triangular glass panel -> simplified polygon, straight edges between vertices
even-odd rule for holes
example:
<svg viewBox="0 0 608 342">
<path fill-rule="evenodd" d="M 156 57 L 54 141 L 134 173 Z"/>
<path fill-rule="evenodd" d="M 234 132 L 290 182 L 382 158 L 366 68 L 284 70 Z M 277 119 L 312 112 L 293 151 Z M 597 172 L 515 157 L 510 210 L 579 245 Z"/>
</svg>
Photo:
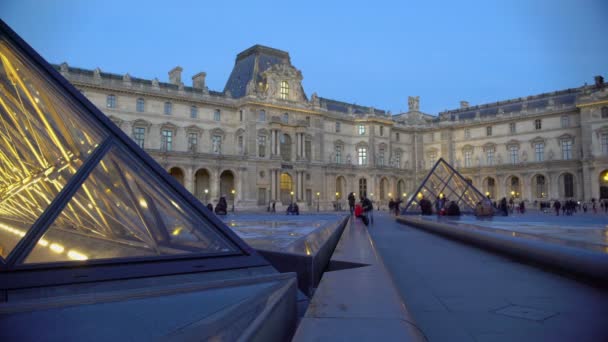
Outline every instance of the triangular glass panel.
<svg viewBox="0 0 608 342">
<path fill-rule="evenodd" d="M 181 200 L 179 196 L 150 172 L 143 164 L 123 149 L 114 147 L 106 155 L 64 208 L 62 212 L 48 229 L 25 260 L 25 263 L 41 263 L 76 260 L 144 257 L 153 256 L 195 254 L 242 254 L 240 250 L 214 229 L 209 222 L 199 214 L 185 201 Z"/>
<path fill-rule="evenodd" d="M 432 212 L 436 213 L 441 205 L 446 205 L 453 201 L 459 206 L 461 212 L 466 213 L 473 213 L 478 203 L 489 201 L 482 193 L 466 180 L 463 176 L 444 160 L 440 158 L 422 182 L 404 209 L 404 213 L 409 214 L 422 214 L 421 202 L 425 202 L 429 204 Z"/>
<path fill-rule="evenodd" d="M 33 224 L 86 161 L 89 156 L 107 134 L 102 133 L 99 127 L 90 120 L 63 94 L 27 59 L 18 52 L 0 35 L 0 257 L 6 259 L 18 243 L 27 233 Z"/>
</svg>

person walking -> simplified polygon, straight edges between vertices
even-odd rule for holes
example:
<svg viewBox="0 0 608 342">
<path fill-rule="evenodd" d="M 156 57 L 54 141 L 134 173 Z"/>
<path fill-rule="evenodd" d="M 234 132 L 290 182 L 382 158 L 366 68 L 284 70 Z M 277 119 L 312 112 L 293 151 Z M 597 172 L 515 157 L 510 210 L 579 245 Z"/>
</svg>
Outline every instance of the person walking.
<svg viewBox="0 0 608 342">
<path fill-rule="evenodd" d="M 356 200 L 353 192 L 351 192 L 348 196 L 348 200 L 351 217 L 353 215 L 355 207 L 355 204 Z"/>
<path fill-rule="evenodd" d="M 363 210 L 362 220 L 367 227 L 368 223 L 369 225 L 370 219 L 373 224 L 373 206 L 371 201 L 365 195 L 361 195 L 361 203 Z"/>
<path fill-rule="evenodd" d="M 554 203 L 553 207 L 556 213 L 556 216 L 559 216 L 561 205 L 561 203 L 560 202 L 556 200 Z"/>
</svg>

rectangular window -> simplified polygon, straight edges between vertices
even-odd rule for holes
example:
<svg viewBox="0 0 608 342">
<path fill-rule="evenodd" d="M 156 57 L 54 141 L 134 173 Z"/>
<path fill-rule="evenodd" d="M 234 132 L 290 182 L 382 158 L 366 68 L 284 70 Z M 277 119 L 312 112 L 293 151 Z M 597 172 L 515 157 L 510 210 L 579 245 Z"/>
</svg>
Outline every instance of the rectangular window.
<svg viewBox="0 0 608 342">
<path fill-rule="evenodd" d="M 259 112 L 258 121 L 264 122 L 265 120 L 266 122 L 266 114 L 265 110 L 260 110 Z"/>
<path fill-rule="evenodd" d="M 109 95 L 107 96 L 107 100 L 106 102 L 107 108 L 116 108 L 116 96 L 114 95 Z"/>
<path fill-rule="evenodd" d="M 437 160 L 437 152 L 433 151 L 431 152 L 429 152 L 428 157 L 429 157 L 429 161 L 430 165 L 429 168 L 432 168 L 435 164 Z"/>
<path fill-rule="evenodd" d="M 603 133 L 601 136 L 601 142 L 602 150 L 603 154 L 608 154 L 608 133 Z"/>
<path fill-rule="evenodd" d="M 357 151 L 358 153 L 358 164 L 361 165 L 366 165 L 367 163 L 367 148 L 365 147 L 359 147 Z"/>
<path fill-rule="evenodd" d="M 570 126 L 570 122 L 569 117 L 568 115 L 563 115 L 561 118 L 561 127 L 564 128 L 568 128 Z"/>
<path fill-rule="evenodd" d="M 171 130 L 163 129 L 161 132 L 162 136 L 161 137 L 161 150 L 167 152 L 173 151 L 172 150 L 172 145 L 173 131 Z"/>
<path fill-rule="evenodd" d="M 340 122 L 336 122 L 335 125 L 335 132 L 340 132 L 341 130 L 341 124 Z"/>
<path fill-rule="evenodd" d="M 396 136 L 396 141 L 399 142 L 400 140 L 400 135 L 397 131 L 395 138 Z"/>
<path fill-rule="evenodd" d="M 145 108 L 145 100 L 142 98 L 138 98 L 136 102 L 136 111 L 139 112 L 144 112 Z"/>
<path fill-rule="evenodd" d="M 464 138 L 466 139 L 471 138 L 471 132 L 469 128 L 465 128 L 464 131 Z"/>
<path fill-rule="evenodd" d="M 378 166 L 384 166 L 385 149 L 381 148 L 378 153 Z"/>
<path fill-rule="evenodd" d="M 283 99 L 288 99 L 289 91 L 289 85 L 287 81 L 282 81 L 280 84 L 280 98 Z"/>
<path fill-rule="evenodd" d="M 242 136 L 238 136 L 237 140 L 237 144 L 238 154 L 243 154 L 244 150 L 243 141 L 243 136 L 241 135 Z"/>
<path fill-rule="evenodd" d="M 542 128 L 542 123 L 540 119 L 536 119 L 534 122 L 535 130 L 541 130 Z"/>
<path fill-rule="evenodd" d="M 382 126 L 380 126 L 379 129 L 380 136 L 383 136 L 384 131 L 384 127 Z"/>
<path fill-rule="evenodd" d="M 198 116 L 198 110 L 197 106 L 191 106 L 190 111 L 190 117 L 194 119 L 196 119 Z"/>
<path fill-rule="evenodd" d="M 510 146 L 509 148 L 509 152 L 510 156 L 511 164 L 518 164 L 519 162 L 519 148 L 516 146 Z"/>
<path fill-rule="evenodd" d="M 516 132 L 516 123 L 512 122 L 514 123 L 509 123 L 509 130 L 511 134 L 515 134 Z"/>
<path fill-rule="evenodd" d="M 306 121 L 306 126 L 309 127 L 310 127 L 310 117 L 308 116 L 307 115 L 305 119 Z"/>
<path fill-rule="evenodd" d="M 287 123 L 289 123 L 289 115 L 288 113 L 284 113 L 282 117 L 282 122 Z"/>
<path fill-rule="evenodd" d="M 361 135 L 365 135 L 366 130 L 364 125 L 359 125 L 358 128 L 358 134 Z"/>
<path fill-rule="evenodd" d="M 239 121 L 242 122 L 243 120 L 243 112 L 241 109 L 239 112 Z"/>
<path fill-rule="evenodd" d="M 468 151 L 464 151 L 464 166 L 467 167 L 472 167 L 472 151 L 470 150 L 466 150 Z"/>
<path fill-rule="evenodd" d="M 194 132 L 192 132 L 188 134 L 188 151 L 192 152 L 196 152 L 197 151 L 198 139 L 198 134 Z"/>
<path fill-rule="evenodd" d="M 141 127 L 134 127 L 133 130 L 133 136 L 134 140 L 139 147 L 143 149 L 144 148 L 145 136 L 145 128 Z"/>
<path fill-rule="evenodd" d="M 221 121 L 221 111 L 218 109 L 217 108 L 214 112 L 214 118 L 213 116 L 214 121 Z"/>
<path fill-rule="evenodd" d="M 401 153 L 395 153 L 394 157 L 395 163 L 395 167 L 400 168 L 401 168 Z"/>
<path fill-rule="evenodd" d="M 535 143 L 535 159 L 538 163 L 539 162 L 544 160 L 544 143 Z"/>
<path fill-rule="evenodd" d="M 304 145 L 304 151 L 306 160 L 310 161 L 312 158 L 312 150 L 311 141 L 309 140 L 305 140 Z"/>
<path fill-rule="evenodd" d="M 434 142 L 435 140 L 435 135 L 434 133 L 430 133 L 429 136 L 429 140 L 430 142 Z"/>
<path fill-rule="evenodd" d="M 486 126 L 486 136 L 492 136 L 492 126 L 488 126 L 487 128 Z"/>
<path fill-rule="evenodd" d="M 167 115 L 171 115 L 172 113 L 172 103 L 170 102 L 165 102 L 164 105 L 164 114 Z"/>
<path fill-rule="evenodd" d="M 486 151 L 486 161 L 488 166 L 490 166 L 494 165 L 494 149 L 490 149 Z"/>
<path fill-rule="evenodd" d="M 572 158 L 572 140 L 564 140 L 561 142 L 562 152 L 562 159 L 565 160 L 571 160 Z"/>
<path fill-rule="evenodd" d="M 259 136 L 258 137 L 258 155 L 259 157 L 263 158 L 265 157 L 266 145 L 266 137 L 265 135 L 261 135 Z"/>
<path fill-rule="evenodd" d="M 342 163 L 342 147 L 341 145 L 337 145 L 336 147 L 335 145 L 335 163 L 340 164 Z"/>
<path fill-rule="evenodd" d="M 219 154 L 221 154 L 221 145 L 222 137 L 219 135 L 213 135 L 212 138 L 212 153 Z"/>
</svg>

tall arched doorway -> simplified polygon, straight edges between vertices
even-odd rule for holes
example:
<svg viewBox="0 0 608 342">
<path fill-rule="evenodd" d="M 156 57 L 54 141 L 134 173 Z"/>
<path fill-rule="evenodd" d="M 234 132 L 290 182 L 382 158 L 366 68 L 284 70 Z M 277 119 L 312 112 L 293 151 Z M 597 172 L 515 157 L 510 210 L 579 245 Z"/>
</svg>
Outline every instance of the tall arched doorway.
<svg viewBox="0 0 608 342">
<path fill-rule="evenodd" d="M 399 180 L 397 183 L 397 194 L 394 196 L 399 197 L 405 197 L 406 195 L 406 190 L 405 183 L 403 180 Z"/>
<path fill-rule="evenodd" d="M 599 198 L 602 199 L 608 198 L 608 170 L 605 170 L 600 173 L 599 180 Z"/>
<path fill-rule="evenodd" d="M 169 172 L 171 176 L 172 176 L 182 185 L 184 185 L 184 173 L 182 169 L 178 167 L 172 167 Z"/>
<path fill-rule="evenodd" d="M 380 200 L 385 200 L 389 199 L 387 198 L 389 190 L 389 186 L 388 181 L 386 178 L 382 178 L 380 181 Z"/>
<path fill-rule="evenodd" d="M 205 169 L 199 169 L 195 174 L 194 180 L 194 184 L 195 196 L 200 200 L 206 203 L 209 201 L 210 181 L 210 176 L 209 172 Z"/>
<path fill-rule="evenodd" d="M 287 173 L 282 173 L 280 177 L 280 198 L 281 202 L 285 205 L 287 205 L 291 202 L 293 187 L 292 177 Z"/>
<path fill-rule="evenodd" d="M 359 181 L 359 188 L 358 195 L 361 196 L 367 196 L 367 180 L 364 178 L 360 178 Z"/>
<path fill-rule="evenodd" d="M 336 180 L 336 200 L 340 200 L 344 198 L 346 198 L 347 194 L 346 193 L 346 180 L 343 176 L 339 176 Z"/>
<path fill-rule="evenodd" d="M 544 175 L 535 175 L 532 182 L 533 186 L 533 196 L 540 199 L 545 198 L 548 196 L 547 191 L 547 186 L 546 179 Z"/>
<path fill-rule="evenodd" d="M 234 183 L 235 179 L 233 172 L 229 170 L 226 170 L 221 173 L 220 178 L 220 196 L 225 196 L 227 200 L 233 199 L 232 194 L 232 190 L 236 190 L 235 187 Z"/>
<path fill-rule="evenodd" d="M 508 194 L 507 194 L 510 198 L 517 199 L 521 198 L 521 183 L 519 178 L 515 176 L 512 176 L 507 179 L 507 183 L 506 183 L 508 191 Z"/>
<path fill-rule="evenodd" d="M 496 183 L 495 179 L 491 177 L 487 177 L 484 181 L 484 194 L 490 197 L 488 198 L 495 199 L 496 197 Z"/>
<path fill-rule="evenodd" d="M 574 176 L 570 173 L 565 173 L 560 176 L 561 189 L 560 190 L 560 197 L 565 198 L 574 198 L 575 196 L 574 181 Z"/>
</svg>

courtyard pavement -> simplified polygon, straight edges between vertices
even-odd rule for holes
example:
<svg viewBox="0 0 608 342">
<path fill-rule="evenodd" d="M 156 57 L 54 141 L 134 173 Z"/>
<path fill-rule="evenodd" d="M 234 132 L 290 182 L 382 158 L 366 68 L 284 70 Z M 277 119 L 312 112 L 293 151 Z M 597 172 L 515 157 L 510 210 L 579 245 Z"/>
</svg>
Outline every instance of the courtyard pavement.
<svg viewBox="0 0 608 342">
<path fill-rule="evenodd" d="M 520 262 L 398 223 L 387 212 L 375 212 L 375 223 L 368 228 L 370 234 L 412 316 L 430 341 L 602 341 L 608 339 L 608 291 Z M 599 227 L 605 228 L 607 216 L 589 214 L 576 216 L 556 217 L 541 212 L 511 217 L 495 217 L 496 226 L 522 226 L 569 227 L 566 229 L 583 229 Z"/>
</svg>

